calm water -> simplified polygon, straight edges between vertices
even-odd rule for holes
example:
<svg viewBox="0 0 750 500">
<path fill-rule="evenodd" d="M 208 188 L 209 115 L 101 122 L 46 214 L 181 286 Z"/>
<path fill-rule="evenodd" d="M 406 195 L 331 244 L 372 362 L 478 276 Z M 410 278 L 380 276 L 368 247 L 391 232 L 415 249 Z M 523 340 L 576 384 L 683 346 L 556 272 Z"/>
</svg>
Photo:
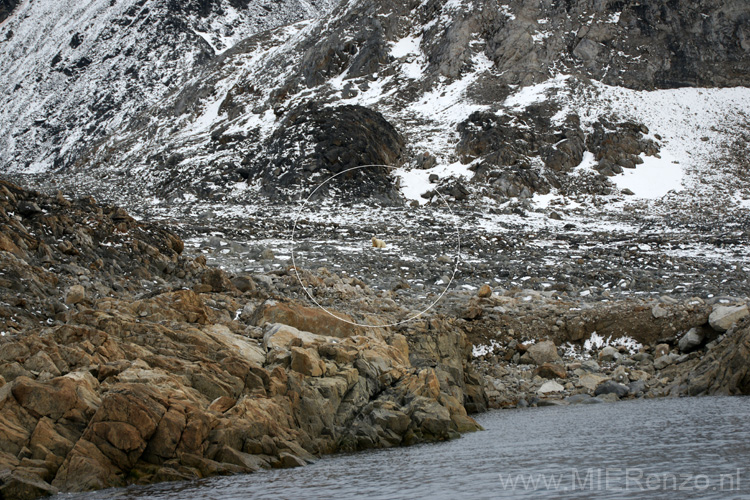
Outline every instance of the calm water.
<svg viewBox="0 0 750 500">
<path fill-rule="evenodd" d="M 512 498 L 750 498 L 750 398 L 711 398 L 640 400 L 606 404 L 496 411 L 481 415 L 477 420 L 487 429 L 451 442 L 327 457 L 304 468 L 266 471 L 244 476 L 225 477 L 199 481 L 110 490 L 84 495 L 60 495 L 57 499 L 138 499 L 179 500 L 197 498 L 208 500 L 263 499 L 368 498 L 382 499 L 405 498 L 453 499 Z"/>
</svg>

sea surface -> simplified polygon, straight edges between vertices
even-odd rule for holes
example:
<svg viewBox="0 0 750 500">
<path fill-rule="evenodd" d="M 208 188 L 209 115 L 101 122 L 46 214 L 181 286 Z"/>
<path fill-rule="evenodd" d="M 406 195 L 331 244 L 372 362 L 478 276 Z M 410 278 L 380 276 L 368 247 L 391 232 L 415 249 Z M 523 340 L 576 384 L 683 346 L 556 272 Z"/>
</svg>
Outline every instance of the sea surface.
<svg viewBox="0 0 750 500">
<path fill-rule="evenodd" d="M 476 417 L 485 430 L 448 442 L 329 456 L 303 468 L 264 471 L 248 475 L 107 490 L 92 493 L 57 495 L 56 500 L 141 499 L 170 500 L 311 499 L 354 498 L 365 499 L 428 498 L 432 500 L 518 498 L 603 498 L 610 499 L 633 498 L 663 499 L 686 498 L 750 498 L 750 397 L 708 397 L 698 398 L 635 400 L 606 404 L 491 411 Z"/>
</svg>

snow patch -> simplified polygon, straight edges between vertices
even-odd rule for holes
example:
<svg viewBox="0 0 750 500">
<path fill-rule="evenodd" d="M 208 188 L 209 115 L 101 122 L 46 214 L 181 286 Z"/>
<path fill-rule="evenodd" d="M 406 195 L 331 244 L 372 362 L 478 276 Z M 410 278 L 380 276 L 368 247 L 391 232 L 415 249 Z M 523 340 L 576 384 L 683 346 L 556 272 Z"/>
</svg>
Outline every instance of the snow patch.
<svg viewBox="0 0 750 500">
<path fill-rule="evenodd" d="M 640 155 L 645 162 L 634 169 L 625 169 L 622 175 L 616 176 L 612 179 L 620 190 L 629 189 L 639 198 L 656 199 L 663 197 L 671 191 L 678 192 L 683 189 L 683 169 L 670 153 L 663 152 L 660 158 L 653 156 Z"/>
<path fill-rule="evenodd" d="M 411 54 L 413 55 L 417 55 L 421 53 L 420 45 L 422 40 L 422 36 L 416 37 L 407 36 L 397 41 L 391 43 L 391 55 L 397 59 Z"/>
<path fill-rule="evenodd" d="M 547 99 L 548 95 L 552 90 L 562 88 L 565 84 L 570 76 L 560 74 L 542 83 L 521 88 L 518 92 L 506 98 L 503 106 L 511 108 L 524 109 L 531 105 Z"/>
<path fill-rule="evenodd" d="M 401 191 L 404 197 L 409 200 L 417 200 L 420 204 L 424 204 L 430 201 L 420 196 L 436 188 L 434 184 L 430 183 L 429 178 L 431 174 L 436 174 L 442 180 L 446 178 L 463 178 L 468 180 L 473 176 L 473 172 L 469 168 L 471 164 L 464 165 L 459 162 L 449 164 L 439 165 L 430 169 L 412 169 L 408 170 L 403 168 L 395 170 L 393 174 L 400 179 Z"/>
<path fill-rule="evenodd" d="M 613 339 L 611 337 L 606 339 L 594 331 L 589 338 L 584 342 L 583 349 L 584 351 L 589 352 L 595 349 L 599 350 L 607 346 L 616 347 L 624 347 L 628 350 L 630 354 L 634 354 L 640 351 L 643 346 L 633 338 L 627 336 Z"/>
<path fill-rule="evenodd" d="M 495 347 L 499 347 L 502 345 L 493 339 L 491 339 L 490 344 L 480 345 L 474 345 L 472 348 L 472 356 L 476 358 L 482 356 L 486 355 L 493 352 Z"/>
</svg>

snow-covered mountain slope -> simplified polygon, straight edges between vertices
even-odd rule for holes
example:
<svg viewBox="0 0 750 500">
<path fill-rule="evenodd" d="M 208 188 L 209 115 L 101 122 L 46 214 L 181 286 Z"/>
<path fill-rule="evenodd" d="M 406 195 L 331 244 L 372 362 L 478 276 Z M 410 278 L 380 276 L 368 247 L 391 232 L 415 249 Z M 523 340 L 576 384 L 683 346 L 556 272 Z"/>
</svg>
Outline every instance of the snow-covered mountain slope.
<svg viewBox="0 0 750 500">
<path fill-rule="evenodd" d="M 340 266 L 383 290 L 392 288 L 404 267 L 394 259 L 385 274 L 377 264 L 364 271 L 357 258 L 373 236 L 384 236 L 402 261 L 425 259 L 425 246 L 445 243 L 446 227 L 461 228 L 459 286 L 474 287 L 482 283 L 541 291 L 560 290 L 606 301 L 617 294 L 747 294 L 750 193 L 747 145 L 750 141 L 750 53 L 746 33 L 750 4 L 736 0 L 650 2 L 595 0 L 425 0 L 344 0 L 323 18 L 300 21 L 251 35 L 216 56 L 198 34 L 192 39 L 210 55 L 173 75 L 176 83 L 139 101 L 123 98 L 122 112 L 101 133 L 80 128 L 90 110 L 81 104 L 81 121 L 47 134 L 60 142 L 81 133 L 77 160 L 31 180 L 125 205 L 139 215 L 164 217 L 178 224 L 192 251 L 206 252 L 215 264 L 233 269 L 270 270 L 290 266 L 289 236 L 301 205 L 278 202 L 302 200 L 320 181 L 351 166 L 385 162 L 399 169 L 368 169 L 331 183 L 331 191 L 362 195 L 369 200 L 317 199 L 299 219 L 300 255 L 314 266 Z M 11 161 L 49 154 L 49 147 L 32 141 L 17 145 Z M 446 275 L 426 263 L 420 279 L 431 286 L 448 282 Z M 43 106 L 44 101 L 28 97 L 26 108 L 9 98 L 18 110 Z M 394 193 L 399 190 L 411 203 L 394 207 Z M 454 265 L 451 252 L 437 260 L 430 263 Z M 44 164 L 12 164 L 27 173 Z M 82 104 L 95 93 L 79 92 Z M 132 41 L 145 52 L 149 43 Z M 128 84 L 114 78 L 109 87 Z M 41 122 L 26 133 L 39 133 Z"/>
<path fill-rule="evenodd" d="M 170 92 L 180 88 L 208 62 L 252 34 L 320 15 L 331 8 L 333 0 L 283 0 L 270 4 L 255 0 L 94 0 L 83 2 L 68 0 L 27 0 L 20 3 L 0 26 L 0 163 L 7 170 L 30 172 L 65 168 L 85 159 L 87 150 L 94 141 L 119 130 L 134 117 L 145 112 Z"/>
<path fill-rule="evenodd" d="M 213 58 L 186 51 L 192 70 L 179 72 L 180 82 L 141 99 L 121 99 L 127 112 L 105 117 L 106 131 L 77 126 L 92 119 L 84 116 L 66 132 L 46 117 L 20 137 L 33 137 L 44 127 L 54 127 L 49 139 L 91 145 L 62 175 L 123 201 L 139 193 L 155 193 L 159 198 L 255 201 L 259 191 L 275 199 L 296 197 L 324 177 L 349 167 L 373 162 L 402 165 L 397 177 L 404 195 L 424 204 L 435 187 L 456 199 L 472 198 L 502 200 L 510 197 L 636 194 L 654 199 L 687 186 L 746 189 L 738 177 L 741 155 L 727 155 L 747 121 L 750 79 L 749 4 L 738 0 L 677 0 L 664 4 L 629 1 L 477 0 L 344 1 L 325 18 L 293 24 L 247 37 Z M 75 68 L 77 59 L 67 54 L 63 68 Z M 44 163 L 12 164 L 28 171 Z M 224 22 L 209 15 L 203 26 Z M 42 144 L 39 151 L 55 151 L 55 144 Z M 384 170 L 377 183 L 388 189 Z M 190 28 L 193 34 L 209 32 L 209 28 Z M 198 35 L 197 46 L 212 50 Z M 189 25 L 204 18 L 191 13 Z M 129 86 L 113 76 L 113 83 Z"/>
</svg>

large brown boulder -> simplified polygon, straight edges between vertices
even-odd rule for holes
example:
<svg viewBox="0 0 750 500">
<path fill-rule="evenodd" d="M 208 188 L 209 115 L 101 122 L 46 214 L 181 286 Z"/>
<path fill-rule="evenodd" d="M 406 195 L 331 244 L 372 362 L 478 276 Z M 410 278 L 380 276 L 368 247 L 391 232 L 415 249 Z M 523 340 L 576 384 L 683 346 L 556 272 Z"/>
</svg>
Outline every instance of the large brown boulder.
<svg viewBox="0 0 750 500">
<path fill-rule="evenodd" d="M 270 323 L 279 323 L 291 326 L 300 330 L 328 336 L 343 338 L 364 333 L 365 329 L 356 326 L 350 323 L 354 320 L 346 314 L 336 312 L 336 317 L 321 309 L 289 304 L 270 300 L 262 304 L 254 313 L 253 322 L 260 326 Z"/>
</svg>

